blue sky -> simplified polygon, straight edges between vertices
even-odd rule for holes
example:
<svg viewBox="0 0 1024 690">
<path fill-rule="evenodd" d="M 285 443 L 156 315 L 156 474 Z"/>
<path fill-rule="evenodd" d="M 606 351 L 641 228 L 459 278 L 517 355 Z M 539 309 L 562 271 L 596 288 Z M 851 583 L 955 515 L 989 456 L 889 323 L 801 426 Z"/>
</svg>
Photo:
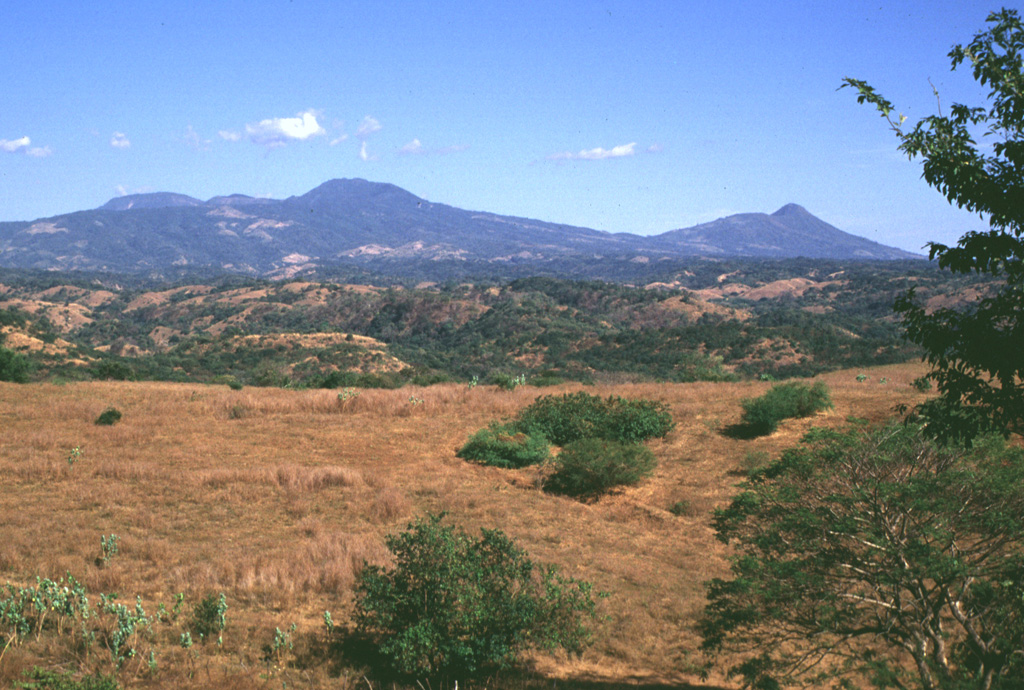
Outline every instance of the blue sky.
<svg viewBox="0 0 1024 690">
<path fill-rule="evenodd" d="M 970 0 L 851 1 L 463 2 L 346 2 L 313 0 L 222 2 L 33 1 L 12 3 L 3 13 L 0 131 L 0 220 L 27 220 L 99 206 L 119 194 L 169 190 L 203 198 L 234 193 L 285 198 L 341 176 L 393 183 L 433 202 L 607 230 L 654 234 L 741 212 L 771 212 L 792 201 L 845 231 L 915 251 L 931 240 L 952 242 L 966 230 L 985 227 L 981 219 L 954 208 L 920 179 L 920 165 L 901 156 L 885 123 L 848 89 L 836 91 L 844 75 L 868 80 L 913 121 L 936 111 L 929 78 L 947 106 L 955 101 L 978 105 L 986 95 L 964 68 L 951 73 L 947 54 L 952 44 L 968 42 L 998 5 Z"/>
</svg>

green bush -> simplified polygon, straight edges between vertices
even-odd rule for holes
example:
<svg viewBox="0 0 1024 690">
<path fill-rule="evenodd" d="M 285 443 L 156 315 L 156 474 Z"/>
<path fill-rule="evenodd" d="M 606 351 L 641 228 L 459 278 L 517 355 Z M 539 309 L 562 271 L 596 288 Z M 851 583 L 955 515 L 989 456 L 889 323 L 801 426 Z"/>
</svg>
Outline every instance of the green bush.
<svg viewBox="0 0 1024 690">
<path fill-rule="evenodd" d="M 550 450 L 548 442 L 541 435 L 530 435 L 517 430 L 513 424 L 492 423 L 488 428 L 477 431 L 457 453 L 457 457 L 503 468 L 518 468 L 543 462 L 548 459 Z"/>
<path fill-rule="evenodd" d="M 596 613 L 589 583 L 562 577 L 554 567 L 536 564 L 500 530 L 482 530 L 480 538 L 475 540 L 461 530 L 441 524 L 444 515 L 433 515 L 409 524 L 405 532 L 388 536 L 386 542 L 396 561 L 392 569 L 367 565 L 359 575 L 355 618 L 358 630 L 371 636 L 392 667 L 402 673 L 432 676 L 470 676 L 512 666 L 522 651 L 532 647 L 554 652 L 558 647 L 577 655 L 590 643 L 591 634 L 586 624 Z"/>
<path fill-rule="evenodd" d="M 115 425 L 122 417 L 122 413 L 114 407 L 109 407 L 99 415 L 95 421 L 95 425 Z"/>
<path fill-rule="evenodd" d="M 0 381 L 4 381 L 18 383 L 24 383 L 28 381 L 29 376 L 32 366 L 30 360 L 22 354 L 5 347 L 0 347 Z"/>
<path fill-rule="evenodd" d="M 652 474 L 657 464 L 654 456 L 646 446 L 596 438 L 585 438 L 566 445 L 554 461 L 555 471 L 545 480 L 544 491 L 581 498 L 595 498 L 618 486 L 633 485 Z"/>
<path fill-rule="evenodd" d="M 489 382 L 506 391 L 514 391 L 518 386 L 525 385 L 526 380 L 524 375 L 514 375 L 503 373 L 498 373 L 491 375 Z"/>
<path fill-rule="evenodd" d="M 926 376 L 921 376 L 913 380 L 911 385 L 919 392 L 927 392 L 931 390 L 932 386 L 931 380 Z"/>
<path fill-rule="evenodd" d="M 227 385 L 232 390 L 240 390 L 243 388 L 243 384 L 233 375 L 227 374 L 219 375 L 214 378 L 212 382 L 213 384 Z"/>
<path fill-rule="evenodd" d="M 562 446 L 586 438 L 599 438 L 627 443 L 640 443 L 648 439 L 664 436 L 675 426 L 664 403 L 644 400 L 628 400 L 614 396 L 605 399 L 582 392 L 557 396 L 543 396 L 522 411 L 517 420 L 517 428 L 529 434 L 540 434 L 556 445 Z"/>
<path fill-rule="evenodd" d="M 211 593 L 194 606 L 192 618 L 190 622 L 190 632 L 194 632 L 199 637 L 200 641 L 205 643 L 216 636 L 218 644 L 222 644 L 222 634 L 226 626 L 226 616 L 227 606 L 225 594 L 215 595 Z"/>
<path fill-rule="evenodd" d="M 807 417 L 819 411 L 831 408 L 832 402 L 827 388 L 823 382 L 817 382 L 812 386 L 794 382 L 774 386 L 766 393 L 758 398 L 746 399 L 742 401 L 743 412 L 742 421 L 755 435 L 766 435 L 776 431 L 779 421 L 789 418 Z"/>
</svg>

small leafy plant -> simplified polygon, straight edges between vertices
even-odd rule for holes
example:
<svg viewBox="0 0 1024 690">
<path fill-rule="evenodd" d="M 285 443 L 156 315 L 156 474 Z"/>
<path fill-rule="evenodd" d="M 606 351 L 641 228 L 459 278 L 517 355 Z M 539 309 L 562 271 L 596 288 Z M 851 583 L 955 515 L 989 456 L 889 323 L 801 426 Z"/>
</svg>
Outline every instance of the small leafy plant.
<svg viewBox="0 0 1024 690">
<path fill-rule="evenodd" d="M 828 390 L 823 382 L 818 382 L 811 386 L 796 382 L 774 385 L 768 392 L 757 398 L 744 399 L 741 404 L 743 409 L 742 422 L 756 435 L 767 435 L 775 431 L 782 419 L 807 417 L 833 406 Z"/>
<path fill-rule="evenodd" d="M 190 630 L 197 634 L 201 642 L 205 643 L 216 636 L 218 646 L 223 644 L 222 634 L 226 626 L 226 612 L 228 608 L 224 593 L 217 595 L 211 593 L 195 605 L 190 623 Z"/>
<path fill-rule="evenodd" d="M 97 564 L 105 567 L 108 565 L 113 556 L 119 554 L 119 549 L 120 537 L 115 534 L 110 534 L 109 536 L 101 535 L 100 542 L 100 548 L 101 552 L 100 556 L 97 560 Z"/>
<path fill-rule="evenodd" d="M 120 421 L 122 417 L 122 413 L 114 407 L 108 407 L 99 415 L 95 421 L 95 425 L 113 425 Z"/>
<path fill-rule="evenodd" d="M 542 435 L 552 443 L 562 446 L 584 438 L 599 438 L 627 443 L 641 443 L 652 438 L 665 437 L 675 426 L 665 403 L 646 400 L 632 400 L 611 396 L 605 399 L 582 392 L 557 396 L 543 396 L 522 411 L 516 422 L 517 428 L 526 433 Z"/>
<path fill-rule="evenodd" d="M 653 473 L 657 463 L 653 453 L 645 446 L 595 438 L 586 438 L 567 444 L 553 462 L 556 469 L 544 482 L 544 491 L 585 499 L 596 498 L 616 487 L 636 484 Z"/>
<path fill-rule="evenodd" d="M 356 624 L 360 631 L 373 637 L 393 668 L 405 674 L 470 676 L 511 667 L 525 649 L 537 648 L 552 652 L 559 647 L 572 654 L 580 653 L 592 640 L 586 621 L 595 617 L 595 604 L 589 583 L 562 577 L 554 567 L 535 564 L 526 553 L 499 530 L 483 530 L 477 540 L 455 527 L 442 525 L 443 515 L 432 515 L 410 524 L 405 532 L 388 536 L 386 542 L 395 559 L 395 567 L 366 566 L 357 580 Z"/>
<path fill-rule="evenodd" d="M 457 457 L 503 468 L 518 468 L 544 462 L 549 457 L 550 449 L 547 440 L 542 436 L 535 434 L 531 435 L 518 430 L 513 423 L 492 423 L 489 427 L 477 431 L 457 453 Z"/>
</svg>

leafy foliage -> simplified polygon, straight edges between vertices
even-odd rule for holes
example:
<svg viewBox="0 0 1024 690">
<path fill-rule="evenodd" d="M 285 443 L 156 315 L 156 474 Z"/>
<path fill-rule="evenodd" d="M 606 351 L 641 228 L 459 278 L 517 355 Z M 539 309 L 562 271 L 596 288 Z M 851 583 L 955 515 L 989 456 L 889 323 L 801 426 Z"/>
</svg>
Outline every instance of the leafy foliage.
<svg viewBox="0 0 1024 690">
<path fill-rule="evenodd" d="M 32 368 L 30 360 L 22 354 L 5 347 L 0 346 L 0 381 L 4 381 L 18 383 L 26 383 L 29 379 L 29 374 Z"/>
<path fill-rule="evenodd" d="M 763 395 L 757 398 L 746 399 L 742 401 L 743 412 L 742 423 L 757 435 L 766 435 L 775 431 L 782 420 L 789 418 L 798 418 L 810 416 L 818 412 L 832 407 L 831 397 L 824 382 L 817 382 L 811 386 L 796 382 L 775 385 Z"/>
<path fill-rule="evenodd" d="M 610 396 L 606 399 L 583 392 L 578 392 L 559 396 L 542 396 L 520 412 L 515 425 L 528 434 L 538 434 L 561 446 L 586 438 L 599 438 L 626 443 L 641 443 L 652 438 L 663 437 L 675 427 L 666 405 L 657 401 L 624 399 L 617 396 Z"/>
<path fill-rule="evenodd" d="M 99 415 L 95 421 L 95 425 L 113 425 L 120 421 L 122 417 L 122 413 L 114 407 L 108 407 Z"/>
<path fill-rule="evenodd" d="M 216 636 L 218 644 L 222 644 L 222 634 L 226 626 L 226 613 L 228 608 L 224 594 L 215 595 L 211 593 L 197 603 L 194 608 L 190 625 L 190 631 L 196 633 L 202 642 L 208 641 Z"/>
<path fill-rule="evenodd" d="M 714 656 L 724 652 L 742 659 L 730 669 L 752 687 L 773 688 L 800 680 L 821 683 L 820 675 L 844 678 L 846 688 L 869 682 L 879 687 L 907 687 L 915 682 L 922 688 L 1018 688 L 1024 669 L 1024 453 L 990 437 L 970 450 L 940 447 L 922 436 L 919 426 L 899 426 L 873 430 L 813 431 L 803 443 L 749 478 L 728 508 L 717 511 L 713 522 L 719 539 L 736 547 L 731 578 L 708 582 L 708 602 L 700 626 L 704 650 Z"/>
<path fill-rule="evenodd" d="M 598 438 L 584 438 L 572 442 L 565 446 L 553 462 L 556 469 L 544 482 L 544 491 L 580 498 L 595 498 L 619 486 L 634 485 L 652 474 L 657 464 L 653 453 L 642 445 Z"/>
<path fill-rule="evenodd" d="M 518 468 L 544 462 L 550 456 L 550 446 L 544 437 L 536 434 L 530 435 L 517 430 L 513 424 L 492 423 L 489 427 L 477 431 L 457 453 L 457 457 L 503 468 Z"/>
<path fill-rule="evenodd" d="M 591 634 L 585 623 L 596 614 L 590 584 L 561 576 L 554 567 L 537 565 L 500 530 L 482 530 L 478 540 L 458 529 L 441 524 L 443 516 L 435 515 L 411 523 L 405 532 L 388 536 L 386 544 L 396 559 L 394 569 L 367 566 L 358 577 L 356 619 L 358 628 L 377 637 L 380 650 L 400 672 L 411 674 L 466 676 L 511 666 L 523 650 L 534 648 L 578 654 L 590 643 Z"/>
<path fill-rule="evenodd" d="M 23 673 L 27 680 L 15 683 L 13 687 L 22 690 L 118 690 L 120 686 L 114 677 L 98 674 L 86 676 L 77 681 L 71 672 L 53 671 L 37 667 Z"/>
<path fill-rule="evenodd" d="M 1016 10 L 1006 8 L 987 17 L 988 30 L 978 33 L 968 45 L 955 45 L 949 54 L 952 69 L 969 62 L 975 80 L 990 89 L 984 108 L 954 103 L 948 115 L 939 114 L 923 118 L 911 129 L 903 129 L 904 117 L 893 118 L 894 106 L 864 81 L 847 78 L 844 85 L 858 90 L 858 102 L 875 105 L 900 140 L 899 148 L 911 158 L 922 158 L 924 179 L 956 206 L 988 217 L 989 231 L 965 233 L 954 248 L 932 241 L 929 254 L 942 267 L 956 273 L 984 273 L 1000 279 L 1003 285 L 968 309 L 940 309 L 932 312 L 916 300 L 911 288 L 895 305 L 906 326 L 907 338 L 925 348 L 925 359 L 934 367 L 929 375 L 937 384 L 939 396 L 919 406 L 930 433 L 943 440 L 968 440 L 990 429 L 1005 434 L 1024 431 L 1024 309 L 1024 95 L 1024 27 Z M 981 129 L 992 144 L 990 150 L 975 143 L 975 131 Z"/>
</svg>

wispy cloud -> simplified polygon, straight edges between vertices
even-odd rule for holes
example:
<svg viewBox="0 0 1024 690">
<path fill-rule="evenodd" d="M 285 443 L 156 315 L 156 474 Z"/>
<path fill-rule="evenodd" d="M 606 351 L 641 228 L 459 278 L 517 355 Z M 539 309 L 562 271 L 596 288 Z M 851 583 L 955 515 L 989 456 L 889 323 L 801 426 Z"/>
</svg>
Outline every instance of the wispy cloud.
<svg viewBox="0 0 1024 690">
<path fill-rule="evenodd" d="M 110 140 L 110 145 L 115 148 L 123 149 L 131 146 L 131 142 L 123 132 L 114 132 Z"/>
<path fill-rule="evenodd" d="M 343 133 L 329 142 L 329 145 L 333 147 L 345 141 L 349 138 L 348 134 Z"/>
<path fill-rule="evenodd" d="M 207 139 L 202 139 L 192 126 L 188 125 L 183 137 L 186 143 L 192 148 L 199 150 L 208 150 L 212 142 Z"/>
<path fill-rule="evenodd" d="M 246 124 L 246 133 L 252 142 L 270 148 L 283 146 L 293 141 L 305 140 L 314 136 L 326 134 L 326 130 L 317 123 L 316 114 L 312 109 L 300 113 L 295 117 L 266 119 L 254 124 Z"/>
<path fill-rule="evenodd" d="M 20 138 L 13 140 L 0 139 L 0 150 L 11 153 L 27 148 L 31 143 L 29 136 L 24 136 Z"/>
<path fill-rule="evenodd" d="M 417 137 L 397 150 L 398 155 L 443 155 L 467 150 L 469 146 L 461 145 L 455 145 L 438 148 L 425 148 Z"/>
<path fill-rule="evenodd" d="M 612 149 L 597 148 L 575 152 L 567 151 L 549 155 L 546 159 L 555 161 L 564 160 L 599 160 L 631 156 L 635 155 L 636 141 L 631 143 L 613 147 Z"/>
<path fill-rule="evenodd" d="M 12 140 L 0 139 L 0 151 L 11 153 L 22 153 L 27 156 L 40 158 L 49 156 L 53 153 L 49 146 L 41 147 L 32 147 L 30 137 L 25 136 Z"/>
<path fill-rule="evenodd" d="M 367 115 L 363 119 L 356 131 L 356 136 L 362 139 L 366 138 L 382 129 L 382 126 L 378 120 L 371 116 Z"/>
<path fill-rule="evenodd" d="M 365 162 L 375 160 L 377 159 L 376 156 L 373 156 L 368 153 L 367 142 L 363 141 L 358 155 L 361 160 Z"/>
<path fill-rule="evenodd" d="M 238 132 L 229 130 L 221 130 L 217 133 L 221 138 L 227 141 L 238 141 L 242 139 L 242 134 Z"/>
</svg>

